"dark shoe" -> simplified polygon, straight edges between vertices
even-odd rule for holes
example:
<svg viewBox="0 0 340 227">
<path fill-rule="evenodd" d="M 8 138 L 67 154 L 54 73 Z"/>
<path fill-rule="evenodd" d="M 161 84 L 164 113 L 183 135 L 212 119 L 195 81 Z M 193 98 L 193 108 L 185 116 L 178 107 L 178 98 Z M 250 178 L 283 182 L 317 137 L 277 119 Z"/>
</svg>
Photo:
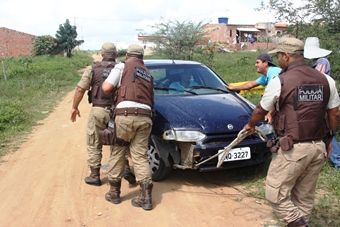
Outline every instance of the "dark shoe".
<svg viewBox="0 0 340 227">
<path fill-rule="evenodd" d="M 123 178 L 129 182 L 129 184 L 134 184 L 136 183 L 136 179 L 135 176 L 130 169 L 126 168 L 124 173 Z"/>
<path fill-rule="evenodd" d="M 134 207 L 141 207 L 145 210 L 151 210 L 152 208 L 152 197 L 151 195 L 153 186 L 152 182 L 151 184 L 147 183 L 140 183 L 140 194 L 138 198 L 134 198 L 131 202 Z"/>
<path fill-rule="evenodd" d="M 85 183 L 89 184 L 90 185 L 99 186 L 101 185 L 100 174 L 100 168 L 96 168 L 90 167 L 91 171 L 91 172 L 90 176 L 85 177 Z"/>
<path fill-rule="evenodd" d="M 301 217 L 292 222 L 288 223 L 288 227 L 309 227 L 309 226 L 303 216 L 301 216 Z"/>
<path fill-rule="evenodd" d="M 105 199 L 110 202 L 114 204 L 118 204 L 121 203 L 120 195 L 121 181 L 109 181 L 110 185 L 110 189 L 108 193 L 105 194 Z"/>
</svg>

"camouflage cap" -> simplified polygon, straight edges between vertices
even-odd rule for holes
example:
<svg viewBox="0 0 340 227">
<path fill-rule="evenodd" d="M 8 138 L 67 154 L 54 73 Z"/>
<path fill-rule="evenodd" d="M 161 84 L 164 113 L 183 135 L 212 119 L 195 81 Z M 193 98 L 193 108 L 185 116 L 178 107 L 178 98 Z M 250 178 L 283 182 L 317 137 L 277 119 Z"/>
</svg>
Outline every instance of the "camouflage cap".
<svg viewBox="0 0 340 227">
<path fill-rule="evenodd" d="M 294 38 L 281 38 L 278 45 L 276 49 L 273 50 L 268 52 L 270 54 L 274 54 L 279 52 L 291 54 L 303 54 L 304 48 L 304 42 L 298 39 Z"/>
<path fill-rule="evenodd" d="M 117 52 L 116 47 L 113 43 L 109 42 L 107 42 L 102 45 L 102 49 L 101 50 L 102 54 L 116 54 Z"/>
<path fill-rule="evenodd" d="M 144 50 L 140 45 L 136 44 L 132 44 L 128 47 L 127 52 L 127 54 L 142 55 L 144 55 Z"/>
</svg>

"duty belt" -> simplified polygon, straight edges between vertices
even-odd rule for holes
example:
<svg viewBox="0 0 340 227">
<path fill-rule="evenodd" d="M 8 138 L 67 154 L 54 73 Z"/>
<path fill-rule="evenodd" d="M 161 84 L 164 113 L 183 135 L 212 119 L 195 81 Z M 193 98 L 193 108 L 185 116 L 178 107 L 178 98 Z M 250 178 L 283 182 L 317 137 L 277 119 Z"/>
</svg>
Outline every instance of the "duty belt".
<svg viewBox="0 0 340 227">
<path fill-rule="evenodd" d="M 144 115 L 149 117 L 152 118 L 152 114 L 151 110 L 149 110 L 141 108 L 118 108 L 120 109 L 115 109 L 115 110 L 114 114 L 117 115 L 126 115 L 124 116 L 131 115 Z"/>
<path fill-rule="evenodd" d="M 105 109 L 109 109 L 113 106 L 110 105 L 98 104 L 94 104 L 91 106 L 96 107 L 101 107 Z"/>
</svg>

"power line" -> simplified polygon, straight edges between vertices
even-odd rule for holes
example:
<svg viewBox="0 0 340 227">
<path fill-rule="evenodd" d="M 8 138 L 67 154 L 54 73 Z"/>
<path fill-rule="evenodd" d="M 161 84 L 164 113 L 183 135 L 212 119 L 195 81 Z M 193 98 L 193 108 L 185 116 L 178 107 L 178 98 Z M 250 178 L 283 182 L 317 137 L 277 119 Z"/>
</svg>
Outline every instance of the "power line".
<svg viewBox="0 0 340 227">
<path fill-rule="evenodd" d="M 75 17 L 75 19 L 86 20 L 98 21 L 117 22 L 138 22 L 142 20 L 140 18 L 132 19 L 123 19 L 125 20 L 118 19 L 114 19 L 96 18 L 83 18 Z M 178 18 L 190 18 L 200 16 L 215 14 L 221 13 L 222 14 L 228 14 L 229 10 L 227 9 L 223 9 L 225 10 L 222 10 L 206 12 L 198 14 L 187 15 L 179 17 L 175 17 Z M 241 13 L 249 13 L 250 10 L 242 10 L 237 9 L 239 10 L 232 10 L 232 12 L 240 14 Z M 160 17 L 156 19 L 152 18 L 146 18 L 143 20 L 159 20 L 162 18 Z"/>
</svg>

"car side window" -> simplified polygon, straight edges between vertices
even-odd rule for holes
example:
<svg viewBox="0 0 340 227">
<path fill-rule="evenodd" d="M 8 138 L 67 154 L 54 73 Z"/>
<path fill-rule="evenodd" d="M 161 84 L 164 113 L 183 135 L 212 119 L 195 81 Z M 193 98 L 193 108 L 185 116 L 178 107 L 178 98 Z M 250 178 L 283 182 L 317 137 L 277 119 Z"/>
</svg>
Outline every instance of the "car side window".
<svg viewBox="0 0 340 227">
<path fill-rule="evenodd" d="M 154 92 L 156 93 L 154 94 L 166 95 L 168 92 L 165 90 L 161 90 L 158 88 L 167 88 L 170 83 L 170 82 L 166 77 L 166 70 L 165 68 L 161 68 L 151 69 L 153 68 L 149 69 L 149 70 L 154 79 L 154 87 L 156 88 Z"/>
<path fill-rule="evenodd" d="M 156 81 L 156 82 L 166 77 L 166 70 L 162 68 L 158 68 L 160 69 L 149 69 L 150 72 L 153 77 L 154 81 Z"/>
</svg>

